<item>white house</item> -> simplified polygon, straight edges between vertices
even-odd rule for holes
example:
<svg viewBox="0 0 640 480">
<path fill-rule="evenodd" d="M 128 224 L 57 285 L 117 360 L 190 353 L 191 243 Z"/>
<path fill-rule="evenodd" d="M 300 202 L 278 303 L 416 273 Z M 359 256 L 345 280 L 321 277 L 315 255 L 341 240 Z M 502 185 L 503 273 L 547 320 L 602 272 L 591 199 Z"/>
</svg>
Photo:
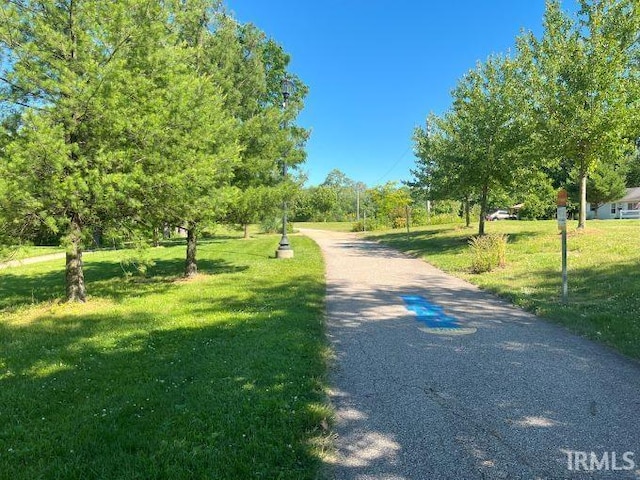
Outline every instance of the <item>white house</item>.
<svg viewBox="0 0 640 480">
<path fill-rule="evenodd" d="M 596 218 L 603 219 L 635 218 L 640 219 L 640 187 L 627 188 L 625 196 L 614 202 L 604 204 L 597 209 L 597 216 L 596 213 L 596 205 L 587 204 L 588 218 L 592 219 Z"/>
</svg>

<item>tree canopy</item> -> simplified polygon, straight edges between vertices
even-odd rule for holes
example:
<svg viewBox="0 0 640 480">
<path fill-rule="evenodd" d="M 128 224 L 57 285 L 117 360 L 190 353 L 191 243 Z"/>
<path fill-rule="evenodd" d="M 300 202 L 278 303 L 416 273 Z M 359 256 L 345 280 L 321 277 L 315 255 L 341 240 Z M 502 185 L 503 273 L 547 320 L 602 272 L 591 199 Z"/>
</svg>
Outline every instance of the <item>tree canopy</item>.
<svg viewBox="0 0 640 480">
<path fill-rule="evenodd" d="M 466 198 L 480 202 L 480 234 L 484 231 L 483 218 L 492 195 L 511 197 L 528 205 L 529 210 L 545 211 L 555 188 L 578 186 L 580 207 L 579 228 L 583 228 L 586 220 L 587 178 L 593 176 L 591 197 L 599 201 L 613 196 L 620 191 L 614 177 L 624 176 L 622 167 L 629 159 L 640 132 L 638 125 L 640 69 L 640 8 L 635 0 L 580 0 L 580 10 L 575 18 L 562 11 L 559 0 L 548 0 L 544 19 L 544 31 L 540 39 L 529 33 L 519 36 L 514 56 L 493 56 L 463 77 L 453 91 L 451 108 L 441 116 L 429 116 L 429 129 L 417 128 L 414 133 L 415 151 L 418 158 L 411 185 L 428 191 L 430 198 Z"/>
<path fill-rule="evenodd" d="M 293 77 L 298 87 L 290 109 L 280 112 L 279 85 L 290 60 L 280 47 L 252 25 L 242 25 L 231 19 L 219 2 L 210 0 L 155 2 L 128 0 L 113 3 L 90 0 L 41 1 L 17 0 L 0 5 L 0 221 L 8 241 L 26 238 L 33 230 L 45 228 L 62 236 L 67 249 L 66 270 L 67 299 L 81 301 L 85 299 L 82 253 L 96 232 L 106 229 L 150 229 L 166 224 L 188 228 L 186 275 L 195 274 L 195 244 L 200 223 L 222 219 L 238 190 L 275 183 L 278 162 L 286 150 L 293 165 L 304 159 L 303 146 L 306 133 L 293 124 L 307 89 L 297 77 Z M 283 129 L 283 116 L 287 116 L 289 128 Z"/>
</svg>

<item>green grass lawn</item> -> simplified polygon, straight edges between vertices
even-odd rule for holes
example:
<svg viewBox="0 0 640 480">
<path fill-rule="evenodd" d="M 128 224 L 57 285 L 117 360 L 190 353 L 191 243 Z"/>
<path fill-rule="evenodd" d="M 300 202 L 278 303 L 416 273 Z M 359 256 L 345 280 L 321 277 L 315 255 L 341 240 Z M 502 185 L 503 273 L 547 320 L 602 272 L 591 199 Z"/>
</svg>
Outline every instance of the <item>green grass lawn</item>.
<svg viewBox="0 0 640 480">
<path fill-rule="evenodd" d="M 561 305 L 561 239 L 555 221 L 501 221 L 487 223 L 487 233 L 504 233 L 509 235 L 506 266 L 487 273 L 475 275 L 470 273 L 471 257 L 468 241 L 469 237 L 477 233 L 477 226 L 472 229 L 464 228 L 460 225 L 441 225 L 417 229 L 409 235 L 399 231 L 372 236 L 398 249 L 420 257 L 446 271 L 466 279 L 527 309 L 583 335 L 603 342 L 632 357 L 640 358 L 640 221 L 630 220 L 587 221 L 587 230 L 583 233 L 576 232 L 574 222 L 570 222 L 568 237 L 568 270 L 569 304 Z"/>
<path fill-rule="evenodd" d="M 143 278 L 123 275 L 122 252 L 98 252 L 84 258 L 90 300 L 84 305 L 67 305 L 54 301 L 64 295 L 62 260 L 0 270 L 0 477 L 15 479 L 60 478 L 69 479 L 317 479 L 328 438 L 322 426 L 330 415 L 324 392 L 327 347 L 323 331 L 324 294 L 323 263 L 317 245 L 303 237 L 290 237 L 297 256 L 289 261 L 272 259 L 279 237 L 265 236 L 250 240 L 209 241 L 198 246 L 200 276 L 190 281 L 182 281 L 184 245 L 149 250 L 156 263 Z"/>
<path fill-rule="evenodd" d="M 0 249 L 0 262 L 3 262 L 13 260 L 20 260 L 25 258 L 41 256 L 56 253 L 63 253 L 64 251 L 63 247 L 47 246 L 20 246 L 16 247 L 7 247 Z"/>
<path fill-rule="evenodd" d="M 351 232 L 354 222 L 295 222 L 294 229 L 301 228 L 307 228 L 312 229 L 333 231 L 342 232 Z"/>
</svg>

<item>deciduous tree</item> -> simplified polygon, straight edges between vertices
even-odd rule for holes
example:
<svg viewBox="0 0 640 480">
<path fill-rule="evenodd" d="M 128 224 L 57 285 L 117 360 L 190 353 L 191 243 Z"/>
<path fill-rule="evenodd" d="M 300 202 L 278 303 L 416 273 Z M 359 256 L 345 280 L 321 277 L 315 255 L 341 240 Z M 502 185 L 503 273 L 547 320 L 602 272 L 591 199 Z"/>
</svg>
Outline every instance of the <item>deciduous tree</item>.
<svg viewBox="0 0 640 480">
<path fill-rule="evenodd" d="M 637 72 L 633 66 L 633 55 L 637 54 L 640 30 L 638 1 L 634 0 L 580 0 L 579 18 L 574 19 L 562 11 L 559 0 L 548 0 L 545 16 L 543 37 L 539 40 L 531 34 L 519 39 L 520 57 L 530 62 L 527 68 L 532 101 L 538 116 L 537 128 L 539 152 L 545 156 L 568 162 L 571 171 L 575 171 L 580 189 L 580 211 L 578 228 L 584 228 L 586 220 L 587 180 L 602 161 L 620 160 L 628 153 L 633 140 L 631 133 L 633 128 L 634 104 L 637 100 Z"/>
</svg>

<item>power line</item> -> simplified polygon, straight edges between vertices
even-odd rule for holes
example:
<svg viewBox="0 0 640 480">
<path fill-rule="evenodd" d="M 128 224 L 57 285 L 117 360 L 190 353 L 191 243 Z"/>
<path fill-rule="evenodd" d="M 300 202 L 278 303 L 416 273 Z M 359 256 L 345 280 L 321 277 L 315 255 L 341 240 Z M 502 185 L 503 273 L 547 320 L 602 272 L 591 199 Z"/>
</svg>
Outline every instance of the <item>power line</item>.
<svg viewBox="0 0 640 480">
<path fill-rule="evenodd" d="M 387 177 L 397 166 L 404 158 L 407 154 L 412 148 L 412 147 L 413 146 L 409 145 L 402 155 L 401 155 L 389 169 L 388 171 L 377 180 L 373 183 L 377 185 L 381 182 L 380 181 Z"/>
</svg>

